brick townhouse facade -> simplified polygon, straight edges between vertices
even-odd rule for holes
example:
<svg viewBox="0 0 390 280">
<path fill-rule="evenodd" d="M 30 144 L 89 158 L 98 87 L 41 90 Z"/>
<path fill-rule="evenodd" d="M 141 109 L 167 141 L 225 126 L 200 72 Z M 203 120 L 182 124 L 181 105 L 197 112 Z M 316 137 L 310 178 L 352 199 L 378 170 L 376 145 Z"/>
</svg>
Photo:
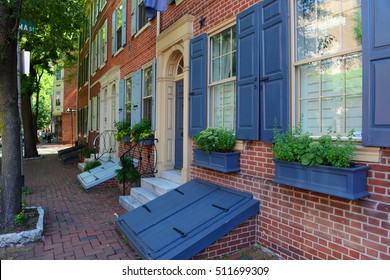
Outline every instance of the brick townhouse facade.
<svg viewBox="0 0 390 280">
<path fill-rule="evenodd" d="M 147 19 L 142 0 L 95 0 L 88 8 L 89 22 L 84 29 L 80 41 L 78 97 L 77 102 L 77 134 L 80 142 L 87 141 L 88 135 L 114 128 L 114 121 L 129 119 L 132 126 L 143 118 L 150 118 L 158 143 L 157 177 L 162 170 L 181 169 L 182 183 L 197 178 L 253 194 L 260 202 L 259 213 L 241 226 L 204 251 L 200 256 L 213 257 L 234 251 L 251 244 L 259 244 L 286 259 L 390 259 L 390 118 L 388 113 L 390 81 L 386 76 L 390 69 L 390 21 L 386 13 L 390 8 L 388 1 L 362 0 L 319 1 L 289 0 L 240 1 L 194 0 L 169 1 L 165 11 Z M 274 126 L 284 130 L 301 122 L 303 128 L 315 136 L 330 132 L 343 135 L 354 129 L 358 144 L 354 160 L 361 165 L 368 165 L 367 188 L 369 196 L 352 200 L 275 183 L 275 166 L 271 149 Z M 208 126 L 222 126 L 234 130 L 238 139 L 235 150 L 240 152 L 240 172 L 224 173 L 193 165 L 192 136 Z"/>
<path fill-rule="evenodd" d="M 55 72 L 53 86 L 52 111 L 52 126 L 51 131 L 55 133 L 57 142 L 64 144 L 75 144 L 76 138 L 76 108 L 77 86 L 77 68 L 68 68 L 66 67 L 62 69 L 58 68 Z"/>
</svg>

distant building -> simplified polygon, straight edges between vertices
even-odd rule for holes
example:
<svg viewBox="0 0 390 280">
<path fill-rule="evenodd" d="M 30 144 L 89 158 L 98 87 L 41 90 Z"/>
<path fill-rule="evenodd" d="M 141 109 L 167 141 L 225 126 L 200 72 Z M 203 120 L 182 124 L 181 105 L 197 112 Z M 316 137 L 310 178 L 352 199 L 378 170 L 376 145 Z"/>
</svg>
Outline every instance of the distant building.
<svg viewBox="0 0 390 280">
<path fill-rule="evenodd" d="M 77 123 L 76 112 L 77 80 L 75 68 L 71 69 L 66 68 L 64 69 L 59 69 L 55 71 L 53 86 L 52 111 L 52 122 L 51 129 L 58 143 L 67 144 L 74 144 L 76 140 L 76 127 Z"/>
</svg>

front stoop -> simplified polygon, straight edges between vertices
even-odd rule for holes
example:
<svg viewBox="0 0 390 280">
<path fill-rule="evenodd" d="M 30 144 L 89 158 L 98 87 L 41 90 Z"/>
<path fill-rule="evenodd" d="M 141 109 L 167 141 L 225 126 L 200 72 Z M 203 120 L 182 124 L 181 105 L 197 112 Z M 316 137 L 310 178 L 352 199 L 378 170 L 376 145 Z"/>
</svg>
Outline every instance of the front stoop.
<svg viewBox="0 0 390 280">
<path fill-rule="evenodd" d="M 181 176 L 180 171 L 164 171 L 161 178 L 141 178 L 141 187 L 133 188 L 131 190 L 130 196 L 119 196 L 119 202 L 122 207 L 128 211 L 131 211 L 164 194 L 180 186 Z"/>
</svg>

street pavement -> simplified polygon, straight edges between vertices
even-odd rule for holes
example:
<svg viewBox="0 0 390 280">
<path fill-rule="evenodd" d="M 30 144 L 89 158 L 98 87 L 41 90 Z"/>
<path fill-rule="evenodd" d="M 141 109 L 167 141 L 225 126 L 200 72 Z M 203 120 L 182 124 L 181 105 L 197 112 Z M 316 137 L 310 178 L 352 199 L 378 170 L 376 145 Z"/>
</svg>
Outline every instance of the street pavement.
<svg viewBox="0 0 390 280">
<path fill-rule="evenodd" d="M 66 147 L 55 144 L 39 144 L 38 149 L 39 154 L 43 157 L 24 161 L 25 186 L 32 191 L 32 194 L 22 196 L 28 206 L 42 206 L 45 212 L 44 227 L 44 240 L 22 246 L 14 247 L 0 248 L 0 259 L 49 260 L 63 260 L 68 259 L 77 260 L 81 259 L 118 260 L 131 260 L 138 259 L 126 242 L 115 229 L 115 216 L 127 213 L 119 204 L 119 190 L 115 187 L 95 187 L 86 191 L 82 188 L 76 177 L 80 172 L 76 163 L 64 163 L 57 157 L 57 151 Z"/>
</svg>

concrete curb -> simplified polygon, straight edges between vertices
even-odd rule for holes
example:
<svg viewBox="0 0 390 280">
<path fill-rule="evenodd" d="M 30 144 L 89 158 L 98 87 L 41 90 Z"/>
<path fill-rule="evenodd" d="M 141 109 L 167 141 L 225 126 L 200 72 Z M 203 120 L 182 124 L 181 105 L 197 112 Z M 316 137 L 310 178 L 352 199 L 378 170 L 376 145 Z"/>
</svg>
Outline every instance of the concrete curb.
<svg viewBox="0 0 390 280">
<path fill-rule="evenodd" d="M 0 235 L 0 248 L 4 247 L 13 246 L 20 246 L 30 242 L 34 242 L 39 240 L 43 240 L 44 211 L 42 207 L 35 207 L 31 206 L 33 207 L 26 207 L 26 209 L 37 209 L 39 215 L 36 227 L 35 229 L 21 232 L 17 233 L 12 233 L 4 234 Z"/>
</svg>

